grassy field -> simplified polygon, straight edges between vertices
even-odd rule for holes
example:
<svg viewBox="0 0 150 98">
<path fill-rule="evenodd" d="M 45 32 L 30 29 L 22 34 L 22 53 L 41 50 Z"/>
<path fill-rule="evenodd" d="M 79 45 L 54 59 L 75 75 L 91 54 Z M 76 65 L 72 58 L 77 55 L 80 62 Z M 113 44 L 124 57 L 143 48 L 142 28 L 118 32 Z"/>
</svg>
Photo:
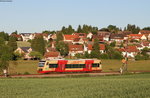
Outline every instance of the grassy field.
<svg viewBox="0 0 150 98">
<path fill-rule="evenodd" d="M 19 47 L 31 47 L 31 44 L 29 42 L 17 41 L 18 48 Z"/>
<path fill-rule="evenodd" d="M 132 75 L 114 76 L 89 77 L 67 78 L 26 78 L 20 79 L 22 78 L 10 79 L 12 78 L 4 79 L 0 79 L 0 94 L 1 98 L 50 98 L 150 98 L 150 74 L 136 74 Z"/>
<path fill-rule="evenodd" d="M 36 68 L 37 70 L 38 61 L 26 61 L 20 60 L 18 61 L 11 61 L 10 64 L 10 73 L 13 74 L 23 74 L 27 72 L 31 74 L 37 74 Z M 146 60 L 148 61 L 129 61 L 128 64 L 128 70 L 131 71 L 137 71 L 135 70 L 140 71 L 138 70 L 143 71 L 150 71 L 150 60 Z M 103 70 L 103 72 L 118 71 L 122 64 L 120 60 L 102 60 Z"/>
<path fill-rule="evenodd" d="M 128 61 L 128 70 L 131 71 L 150 71 L 150 60 L 144 60 L 140 61 Z M 121 60 L 102 60 L 103 70 L 103 71 L 107 72 L 112 71 L 118 71 L 119 69 L 122 65 L 122 64 Z"/>
</svg>

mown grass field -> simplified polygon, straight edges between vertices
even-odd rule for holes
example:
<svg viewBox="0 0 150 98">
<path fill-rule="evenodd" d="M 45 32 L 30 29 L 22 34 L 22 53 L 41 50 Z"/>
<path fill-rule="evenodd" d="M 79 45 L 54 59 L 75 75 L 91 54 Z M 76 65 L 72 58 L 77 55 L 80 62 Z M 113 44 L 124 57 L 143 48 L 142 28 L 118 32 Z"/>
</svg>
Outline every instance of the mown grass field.
<svg viewBox="0 0 150 98">
<path fill-rule="evenodd" d="M 27 72 L 31 74 L 37 74 L 36 68 L 37 70 L 38 61 L 29 61 L 19 60 L 17 61 L 11 61 L 10 64 L 10 73 L 13 74 L 25 74 L 23 73 Z M 131 71 L 150 71 L 150 60 L 145 60 L 147 61 L 129 61 L 128 64 L 128 70 Z M 118 71 L 119 71 L 119 69 L 122 65 L 121 61 L 119 60 L 102 60 L 103 70 L 103 72 Z"/>
<path fill-rule="evenodd" d="M 28 42 L 18 41 L 17 42 L 18 47 L 31 47 L 31 43 Z"/>
<path fill-rule="evenodd" d="M 132 75 L 114 76 L 89 77 L 63 78 L 16 78 L 0 79 L 0 94 L 1 98 L 150 98 L 150 74 L 136 74 Z"/>
</svg>

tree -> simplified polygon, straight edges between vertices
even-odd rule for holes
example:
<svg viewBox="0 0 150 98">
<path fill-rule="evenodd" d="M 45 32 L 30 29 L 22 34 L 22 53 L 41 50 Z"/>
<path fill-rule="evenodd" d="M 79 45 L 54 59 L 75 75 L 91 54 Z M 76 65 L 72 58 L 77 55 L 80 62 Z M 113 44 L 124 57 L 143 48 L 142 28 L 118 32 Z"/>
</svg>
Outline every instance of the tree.
<svg viewBox="0 0 150 98">
<path fill-rule="evenodd" d="M 67 44 L 62 41 L 61 41 L 57 43 L 56 44 L 56 48 L 60 53 L 62 56 L 67 56 L 69 52 L 69 49 L 68 44 Z"/>
<path fill-rule="evenodd" d="M 101 28 L 100 31 L 103 31 L 110 32 L 108 28 Z"/>
<path fill-rule="evenodd" d="M 63 40 L 63 36 L 62 32 L 57 32 L 56 35 L 57 39 L 56 42 L 62 41 Z"/>
<path fill-rule="evenodd" d="M 16 60 L 20 59 L 24 57 L 24 53 L 20 53 L 17 51 L 15 52 L 14 53 L 14 59 Z"/>
<path fill-rule="evenodd" d="M 119 60 L 123 59 L 123 58 L 122 54 L 118 51 L 114 51 L 112 54 L 112 59 L 119 59 Z"/>
<path fill-rule="evenodd" d="M 13 32 L 12 33 L 12 34 L 16 34 L 17 36 L 18 32 L 17 30 Z"/>
<path fill-rule="evenodd" d="M 1 37 L 0 38 L 0 46 L 5 44 L 5 40 Z"/>
<path fill-rule="evenodd" d="M 111 47 L 115 47 L 116 46 L 116 42 L 114 41 L 111 43 L 110 44 Z"/>
<path fill-rule="evenodd" d="M 138 34 L 140 30 L 140 28 L 138 26 L 134 25 L 128 24 L 126 28 L 126 31 L 130 31 L 134 34 Z"/>
<path fill-rule="evenodd" d="M 144 27 L 143 30 L 150 30 L 150 27 Z"/>
<path fill-rule="evenodd" d="M 71 34 L 75 32 L 75 30 L 71 27 L 73 26 L 69 25 L 68 28 L 67 28 L 63 26 L 61 32 L 64 34 Z"/>
<path fill-rule="evenodd" d="M 70 24 L 68 27 L 67 34 L 71 34 L 75 32 L 75 31 Z"/>
<path fill-rule="evenodd" d="M 0 67 L 1 71 L 5 69 L 6 70 L 8 70 L 9 65 L 9 61 L 12 57 L 12 52 L 11 48 L 7 45 L 2 45 L 0 48 Z"/>
<path fill-rule="evenodd" d="M 54 31 L 50 31 L 46 30 L 41 33 L 52 34 L 57 33 Z"/>
<path fill-rule="evenodd" d="M 84 58 L 90 58 L 90 54 L 86 51 L 84 54 Z"/>
<path fill-rule="evenodd" d="M 0 33 L 0 37 L 1 37 L 6 41 L 10 40 L 9 39 L 9 35 L 3 31 L 1 32 Z"/>
<path fill-rule="evenodd" d="M 43 36 L 37 36 L 39 37 L 35 37 L 35 39 L 33 39 L 31 43 L 31 48 L 32 46 L 33 50 L 38 52 L 42 54 L 43 56 L 45 52 L 45 42 L 43 38 Z"/>
<path fill-rule="evenodd" d="M 42 57 L 42 54 L 36 51 L 32 51 L 29 55 L 34 58 L 39 59 L 43 58 Z"/>
<path fill-rule="evenodd" d="M 77 33 L 81 33 L 82 31 L 81 25 L 79 25 L 77 31 Z"/>
<path fill-rule="evenodd" d="M 110 25 L 107 27 L 109 31 L 113 33 L 117 33 L 119 30 L 119 28 L 113 25 Z"/>
<path fill-rule="evenodd" d="M 17 49 L 17 45 L 16 38 L 12 36 L 11 35 L 8 42 L 8 46 L 12 48 L 12 52 L 13 51 Z"/>
<path fill-rule="evenodd" d="M 95 38 L 93 48 L 91 52 L 91 57 L 94 58 L 100 58 L 100 50 L 98 49 L 100 49 L 99 45 L 99 41 L 100 40 L 96 39 Z"/>
</svg>

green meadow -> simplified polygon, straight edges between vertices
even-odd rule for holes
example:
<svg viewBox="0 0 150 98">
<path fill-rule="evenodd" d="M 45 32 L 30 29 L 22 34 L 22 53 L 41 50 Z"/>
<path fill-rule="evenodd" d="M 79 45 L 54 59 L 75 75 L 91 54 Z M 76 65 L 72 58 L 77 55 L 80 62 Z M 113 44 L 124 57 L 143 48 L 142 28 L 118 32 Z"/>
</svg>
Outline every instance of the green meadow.
<svg viewBox="0 0 150 98">
<path fill-rule="evenodd" d="M 3 79 L 5 78 L 0 79 L 0 94 L 1 98 L 150 98 L 150 74 L 131 74 L 133 75 L 107 76 L 89 77 L 59 78 L 11 78 Z"/>
</svg>

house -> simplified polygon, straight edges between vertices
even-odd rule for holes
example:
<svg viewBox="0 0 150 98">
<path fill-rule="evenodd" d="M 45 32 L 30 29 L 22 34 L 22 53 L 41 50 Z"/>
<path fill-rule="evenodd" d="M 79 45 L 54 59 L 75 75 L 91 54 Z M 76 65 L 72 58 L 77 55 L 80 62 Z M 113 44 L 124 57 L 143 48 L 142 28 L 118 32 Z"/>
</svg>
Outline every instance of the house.
<svg viewBox="0 0 150 98">
<path fill-rule="evenodd" d="M 91 32 L 87 34 L 87 38 L 92 39 L 93 34 Z"/>
<path fill-rule="evenodd" d="M 64 41 L 67 42 L 74 42 L 72 41 L 76 38 L 79 38 L 79 36 L 77 35 L 64 35 Z"/>
<path fill-rule="evenodd" d="M 24 55 L 24 59 L 31 59 L 33 57 L 30 57 L 30 53 L 34 50 L 30 47 L 19 47 L 13 52 L 17 52 Z"/>
<path fill-rule="evenodd" d="M 112 32 L 103 31 L 99 31 L 98 30 L 97 35 L 105 36 L 106 35 L 110 35 L 111 33 Z"/>
<path fill-rule="evenodd" d="M 69 45 L 69 55 L 72 56 L 76 56 L 74 55 L 80 53 L 83 54 L 84 52 L 84 50 L 83 45 Z"/>
<path fill-rule="evenodd" d="M 124 36 L 124 40 L 128 40 L 128 35 L 132 34 L 132 32 L 128 31 L 119 31 L 118 34 L 123 34 Z"/>
<path fill-rule="evenodd" d="M 104 37 L 101 35 L 93 35 L 92 37 L 92 41 L 93 43 L 96 38 L 97 40 L 98 38 L 99 42 L 104 42 Z"/>
<path fill-rule="evenodd" d="M 145 41 L 140 44 L 144 47 L 142 48 L 147 48 L 145 47 L 150 48 L 150 42 Z"/>
<path fill-rule="evenodd" d="M 56 51 L 56 46 L 55 48 L 56 42 L 52 41 L 54 42 L 50 42 L 51 47 L 46 48 L 47 53 L 48 52 L 52 51 Z"/>
<path fill-rule="evenodd" d="M 31 33 L 22 33 L 20 34 L 23 40 L 24 41 L 33 40 L 35 38 L 35 34 Z"/>
<path fill-rule="evenodd" d="M 137 46 L 127 46 L 127 47 L 119 49 L 119 51 L 121 51 L 123 56 L 126 57 L 127 56 L 129 58 L 133 58 L 138 54 L 139 50 L 138 51 Z"/>
<path fill-rule="evenodd" d="M 45 41 L 46 39 L 47 43 L 50 39 L 51 34 L 43 33 L 35 33 L 35 37 L 39 37 L 42 36 Z"/>
<path fill-rule="evenodd" d="M 84 42 L 83 38 L 75 38 L 72 43 L 75 44 L 84 44 Z"/>
<path fill-rule="evenodd" d="M 144 48 L 141 44 L 137 44 L 136 46 L 138 50 L 142 50 Z"/>
<path fill-rule="evenodd" d="M 9 36 L 11 36 L 15 37 L 17 41 L 22 41 L 22 36 L 17 34 L 12 34 Z"/>
<path fill-rule="evenodd" d="M 85 33 L 74 33 L 71 35 L 75 35 L 79 37 L 80 38 L 86 38 L 87 36 L 87 34 Z"/>
<path fill-rule="evenodd" d="M 50 39 L 54 40 L 58 38 L 57 37 L 55 33 L 50 35 Z"/>
<path fill-rule="evenodd" d="M 131 34 L 127 36 L 130 38 L 128 39 L 135 40 L 139 40 L 137 41 L 142 40 L 147 40 L 147 37 L 145 35 L 141 34 Z"/>
<path fill-rule="evenodd" d="M 147 34 L 150 34 L 150 31 L 148 30 L 140 30 L 138 34 L 145 34 L 143 35 Z"/>
<path fill-rule="evenodd" d="M 101 53 L 104 53 L 105 51 L 105 45 L 103 44 L 99 44 L 100 49 L 99 49 Z M 89 55 L 93 49 L 93 45 L 92 44 L 88 44 L 88 46 L 87 48 Z"/>
<path fill-rule="evenodd" d="M 51 36 L 51 34 L 49 34 L 43 33 L 42 36 L 43 34 L 43 39 L 47 41 L 48 42 L 50 40 Z"/>
<path fill-rule="evenodd" d="M 102 38 L 103 36 L 103 41 L 109 41 L 110 39 L 110 37 L 111 33 L 106 31 L 99 31 L 98 30 L 97 35 Z"/>
<path fill-rule="evenodd" d="M 110 37 L 110 41 L 112 42 L 116 41 L 116 42 L 120 43 L 124 41 L 124 35 L 122 34 L 111 34 Z"/>
<path fill-rule="evenodd" d="M 46 52 L 44 55 L 45 59 L 61 59 L 62 57 L 61 58 L 60 52 L 54 51 L 50 51 L 52 52 Z"/>
</svg>

